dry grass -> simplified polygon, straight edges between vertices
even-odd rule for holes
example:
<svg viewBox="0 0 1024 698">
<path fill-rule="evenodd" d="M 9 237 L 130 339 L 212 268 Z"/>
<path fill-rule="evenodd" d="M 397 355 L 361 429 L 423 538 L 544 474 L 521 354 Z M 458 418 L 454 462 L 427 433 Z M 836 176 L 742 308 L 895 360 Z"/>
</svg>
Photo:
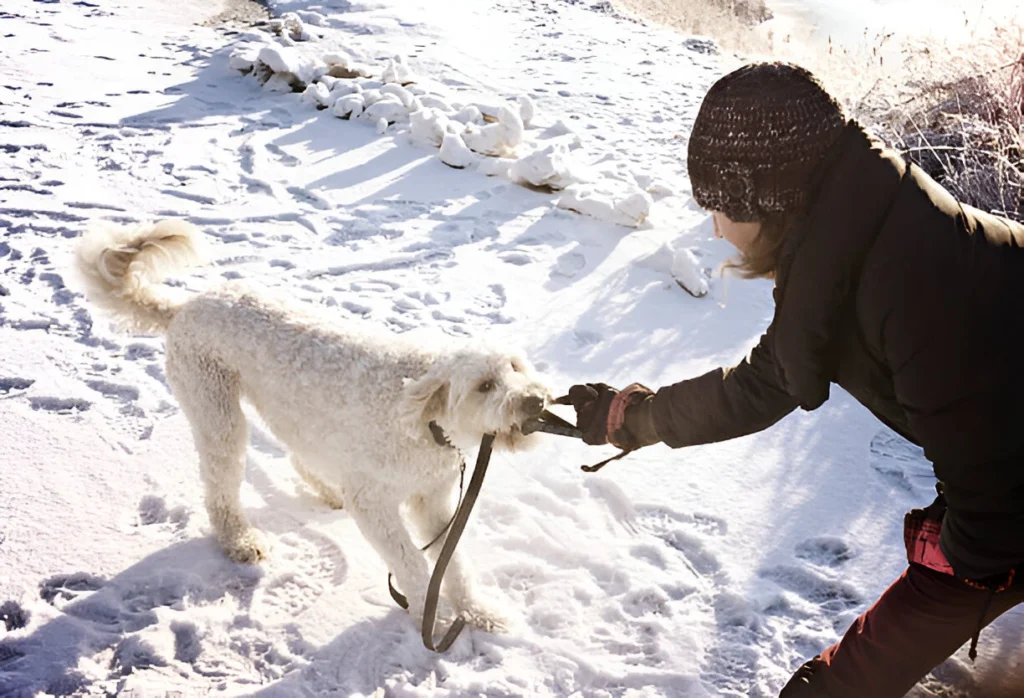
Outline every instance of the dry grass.
<svg viewBox="0 0 1024 698">
<path fill-rule="evenodd" d="M 720 45 L 733 50 L 765 50 L 769 46 L 752 28 L 772 16 L 764 0 L 616 0 L 616 5 L 654 22 L 670 27 L 684 34 L 713 37 Z"/>
<path fill-rule="evenodd" d="M 846 106 L 850 114 L 909 157 L 966 204 L 1024 221 L 1024 23 L 1010 21 L 998 27 L 973 25 L 965 12 L 965 25 L 957 41 L 935 39 L 898 43 L 892 34 L 867 35 L 855 49 L 834 47 L 808 36 L 777 36 L 761 22 L 772 15 L 764 0 L 617 0 L 617 4 L 655 22 L 670 26 L 685 34 L 709 36 L 733 53 L 730 57 L 735 64 L 761 59 L 789 60 L 811 69 Z"/>
<path fill-rule="evenodd" d="M 875 127 L 886 140 L 899 148 L 963 202 L 1024 221 L 1024 40 L 1024 30 L 998 29 L 975 49 L 955 57 L 948 53 L 938 55 L 927 47 L 921 47 L 907 58 L 910 79 L 897 87 L 889 86 L 887 98 L 874 100 L 869 96 L 861 107 L 861 118 Z"/>
<path fill-rule="evenodd" d="M 893 47 L 893 35 L 866 36 L 857 49 L 820 48 L 820 44 L 770 36 L 768 50 L 758 48 L 735 57 L 740 62 L 762 57 L 794 61 L 814 71 L 848 108 L 849 113 L 915 162 L 964 203 L 1024 222 L 1024 24 L 1011 23 L 998 27 L 972 31 L 967 27 L 957 43 L 933 38 Z"/>
</svg>

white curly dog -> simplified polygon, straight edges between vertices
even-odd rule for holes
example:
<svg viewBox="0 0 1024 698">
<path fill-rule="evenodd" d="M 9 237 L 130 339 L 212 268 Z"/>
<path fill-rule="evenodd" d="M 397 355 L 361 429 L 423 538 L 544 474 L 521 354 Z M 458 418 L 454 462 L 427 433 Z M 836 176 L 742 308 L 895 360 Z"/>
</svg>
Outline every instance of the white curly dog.
<svg viewBox="0 0 1024 698">
<path fill-rule="evenodd" d="M 114 316 L 127 331 L 166 334 L 166 373 L 173 392 L 189 422 L 198 454 L 210 523 L 223 550 L 236 562 L 258 562 L 268 551 L 261 535 L 250 526 L 240 502 L 248 429 L 240 400 L 247 399 L 290 453 L 296 471 L 330 506 L 345 508 L 405 591 L 414 618 L 420 621 L 431 569 L 404 522 L 403 510 L 422 542 L 435 538 L 454 514 L 460 459 L 457 449 L 436 443 L 429 426 L 432 421 L 464 452 L 475 448 L 485 433 L 497 433 L 495 448 L 523 449 L 531 439 L 519 431 L 523 421 L 542 412 L 552 394 L 524 357 L 509 349 L 463 344 L 446 351 L 379 329 L 364 321 L 335 321 L 313 308 L 274 299 L 234 282 L 194 296 L 161 282 L 202 259 L 203 235 L 191 224 L 173 219 L 150 224 L 124 226 L 105 223 L 89 228 L 76 248 L 75 269 L 89 301 Z M 466 560 L 456 553 L 445 576 L 444 599 L 471 624 L 493 631 L 502 629 L 503 619 L 477 597 Z"/>
</svg>

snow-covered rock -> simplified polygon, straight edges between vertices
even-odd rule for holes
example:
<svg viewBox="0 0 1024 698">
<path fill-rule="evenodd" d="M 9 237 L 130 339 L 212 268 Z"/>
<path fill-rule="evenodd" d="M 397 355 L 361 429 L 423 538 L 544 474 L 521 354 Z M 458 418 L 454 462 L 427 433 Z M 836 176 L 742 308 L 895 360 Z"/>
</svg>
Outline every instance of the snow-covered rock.
<svg viewBox="0 0 1024 698">
<path fill-rule="evenodd" d="M 396 83 L 400 85 L 404 85 L 415 81 L 415 77 L 411 69 L 406 65 L 402 56 L 397 55 L 392 58 L 387 59 L 385 67 L 381 74 L 381 78 L 384 83 Z"/>
<path fill-rule="evenodd" d="M 709 292 L 708 282 L 701 270 L 699 261 L 691 250 L 683 246 L 674 250 L 671 273 L 677 283 L 695 297 L 703 297 Z"/>
<path fill-rule="evenodd" d="M 292 41 L 308 41 L 313 38 L 306 28 L 302 19 L 295 12 L 288 12 L 277 18 L 271 19 L 268 23 L 269 28 L 274 32 Z"/>
<path fill-rule="evenodd" d="M 364 91 L 373 90 L 379 90 L 385 84 L 380 80 L 367 76 L 361 76 L 354 78 L 356 83 L 360 85 Z"/>
<path fill-rule="evenodd" d="M 652 197 L 645 191 L 636 189 L 623 198 L 616 200 L 614 205 L 616 216 L 619 222 L 625 221 L 625 225 L 638 226 L 647 221 L 653 202 Z"/>
<path fill-rule="evenodd" d="M 382 117 L 377 120 L 376 126 L 377 134 L 384 135 L 387 130 L 389 123 L 387 119 Z"/>
<path fill-rule="evenodd" d="M 276 73 L 269 76 L 263 84 L 263 89 L 270 92 L 285 93 L 290 93 L 302 89 L 302 83 L 298 82 L 292 74 L 288 73 Z"/>
<path fill-rule="evenodd" d="M 451 118 L 456 121 L 466 124 L 484 124 L 483 114 L 478 107 L 474 105 L 466 105 L 460 109 Z"/>
<path fill-rule="evenodd" d="M 505 157 L 515 155 L 516 149 L 522 141 L 523 131 L 523 124 L 519 114 L 504 104 L 498 111 L 498 121 L 481 126 L 469 123 L 463 136 L 467 146 L 475 152 L 485 155 L 500 157 Z"/>
<path fill-rule="evenodd" d="M 388 94 L 381 97 L 381 99 L 366 107 L 362 117 L 377 122 L 382 118 L 389 123 L 405 121 L 408 119 L 408 110 L 395 95 Z"/>
<path fill-rule="evenodd" d="M 304 54 L 294 47 L 288 47 L 267 45 L 263 47 L 258 53 L 258 61 L 266 66 L 276 75 L 290 75 L 303 87 L 308 84 L 315 81 L 326 72 L 326 66 L 318 60 Z"/>
<path fill-rule="evenodd" d="M 379 89 L 363 89 L 361 92 L 365 106 L 369 106 L 381 100 L 384 97 Z"/>
<path fill-rule="evenodd" d="M 477 171 L 487 176 L 509 178 L 509 173 L 512 166 L 516 161 L 514 158 L 482 158 L 478 164 Z"/>
<path fill-rule="evenodd" d="M 591 184 L 575 184 L 567 187 L 556 203 L 559 208 L 570 210 L 602 220 L 629 227 L 638 227 L 646 221 L 653 201 L 647 193 L 637 189 L 618 196 L 614 193 L 603 190 Z"/>
<path fill-rule="evenodd" d="M 414 142 L 435 147 L 441 146 L 447 131 L 449 120 L 445 114 L 439 110 L 431 108 L 425 108 L 409 113 L 411 138 Z"/>
<path fill-rule="evenodd" d="M 310 25 L 323 27 L 328 25 L 327 18 L 322 14 L 318 12 L 309 10 L 297 10 L 296 13 L 303 22 Z"/>
<path fill-rule="evenodd" d="M 547 187 L 557 190 L 562 189 L 579 181 L 578 177 L 572 172 L 570 155 L 568 149 L 564 143 L 553 143 L 518 159 L 510 168 L 509 177 L 517 183 L 526 183 L 536 187 Z"/>
<path fill-rule="evenodd" d="M 456 168 L 464 168 L 470 166 L 480 158 L 468 148 L 460 135 L 449 133 L 445 133 L 438 154 L 441 161 L 450 166 Z"/>
<path fill-rule="evenodd" d="M 533 99 L 526 95 L 521 95 L 518 99 L 520 117 L 525 127 L 529 127 L 536 115 L 536 107 Z"/>
<path fill-rule="evenodd" d="M 246 74 L 252 71 L 255 63 L 257 59 L 257 55 L 251 51 L 239 51 L 234 53 L 230 56 L 228 64 L 230 69 Z"/>
<path fill-rule="evenodd" d="M 408 109 L 411 107 L 415 98 L 413 94 L 399 84 L 384 84 L 380 89 L 381 94 L 392 94 L 399 98 L 403 105 Z"/>
<path fill-rule="evenodd" d="M 674 195 L 674 191 L 666 184 L 662 181 L 644 173 L 633 174 L 634 179 L 639 187 L 648 193 L 655 197 L 662 198 Z"/>
<path fill-rule="evenodd" d="M 338 98 L 334 103 L 332 109 L 332 114 L 340 118 L 347 119 L 360 117 L 365 107 L 365 105 L 362 93 L 357 93 Z"/>
<path fill-rule="evenodd" d="M 431 108 L 436 109 L 446 114 L 452 113 L 454 111 L 451 105 L 445 100 L 437 95 L 429 94 L 419 94 L 417 96 L 421 104 L 426 108 Z"/>
<path fill-rule="evenodd" d="M 336 79 L 331 88 L 330 93 L 333 101 L 348 95 L 361 93 L 363 90 L 361 85 L 350 80 L 340 79 Z M 326 76 L 320 80 L 322 81 L 329 76 Z"/>
<path fill-rule="evenodd" d="M 300 99 L 305 103 L 312 105 L 319 108 L 327 106 L 330 102 L 330 92 L 325 84 L 319 82 L 308 84 Z"/>
</svg>

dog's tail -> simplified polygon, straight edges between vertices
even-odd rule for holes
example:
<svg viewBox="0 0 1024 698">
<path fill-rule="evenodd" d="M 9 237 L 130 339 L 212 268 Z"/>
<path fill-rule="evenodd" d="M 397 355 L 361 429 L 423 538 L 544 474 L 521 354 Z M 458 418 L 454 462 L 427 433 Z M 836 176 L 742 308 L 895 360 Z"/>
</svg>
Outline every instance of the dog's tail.
<svg viewBox="0 0 1024 698">
<path fill-rule="evenodd" d="M 123 329 L 142 334 L 163 333 L 184 301 L 179 291 L 161 283 L 166 277 L 202 262 L 202 234 L 193 224 L 178 220 L 163 220 L 158 222 L 133 225 L 119 225 L 104 221 L 93 224 L 80 239 L 75 256 L 75 270 L 88 300 L 99 308 L 112 314 Z"/>
</svg>

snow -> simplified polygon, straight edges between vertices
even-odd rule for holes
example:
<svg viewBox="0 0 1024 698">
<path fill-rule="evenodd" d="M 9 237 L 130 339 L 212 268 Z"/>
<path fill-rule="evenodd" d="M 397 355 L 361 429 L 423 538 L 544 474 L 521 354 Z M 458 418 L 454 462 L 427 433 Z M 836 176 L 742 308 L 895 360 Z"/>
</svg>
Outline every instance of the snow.
<svg viewBox="0 0 1024 698">
<path fill-rule="evenodd" d="M 4 4 L 0 137 L 0 631 L 0 696 L 74 694 L 259 696 L 772 696 L 798 663 L 833 641 L 902 568 L 900 527 L 904 510 L 931 500 L 928 463 L 840 391 L 817 413 L 792 415 L 771 430 L 725 444 L 675 451 L 656 445 L 588 475 L 578 469 L 612 454 L 552 435 L 535 453 L 496 455 L 462 543 L 479 575 L 481 591 L 501 605 L 513 626 L 504 636 L 468 630 L 443 657 L 425 651 L 417 629 L 387 595 L 386 570 L 347 516 L 320 503 L 290 469 L 287 454 L 254 418 L 242 503 L 273 544 L 272 557 L 258 568 L 229 563 L 210 538 L 188 426 L 165 382 L 161 339 L 117 335 L 65 280 L 72 244 L 89 219 L 187 218 L 207 234 L 214 264 L 172 281 L 185 291 L 236 278 L 401 332 L 436 332 L 518 343 L 560 390 L 580 381 L 664 385 L 741 359 L 772 317 L 770 284 L 721 279 L 710 275 L 731 253 L 690 198 L 685 172 L 686 137 L 702 95 L 721 70 L 720 58 L 666 32 L 563 1 L 272 1 L 275 12 L 294 12 L 305 33 L 229 29 L 201 24 L 222 8 L 199 2 L 45 3 L 16 0 Z M 991 666 L 1019 616 L 983 632 L 979 667 Z M 466 124 L 501 136 L 502 158 L 472 153 L 464 136 Z M 382 104 L 397 118 L 380 136 L 365 109 Z M 523 175 L 561 183 L 567 156 L 575 182 L 551 194 Z"/>
</svg>

